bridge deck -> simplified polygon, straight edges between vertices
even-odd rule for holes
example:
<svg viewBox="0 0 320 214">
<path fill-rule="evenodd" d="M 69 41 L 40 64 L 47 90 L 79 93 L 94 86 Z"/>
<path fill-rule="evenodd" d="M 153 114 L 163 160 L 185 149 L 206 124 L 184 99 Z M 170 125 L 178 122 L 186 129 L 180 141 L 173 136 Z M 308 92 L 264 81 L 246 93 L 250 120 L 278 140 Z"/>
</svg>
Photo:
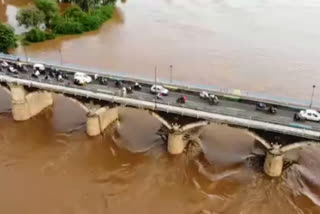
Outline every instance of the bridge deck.
<svg viewBox="0 0 320 214">
<path fill-rule="evenodd" d="M 102 85 L 96 81 L 85 86 L 78 86 L 73 84 L 73 71 L 65 71 L 70 79 L 59 82 L 53 78 L 50 81 L 44 80 L 44 75 L 39 78 L 31 78 L 31 66 L 30 71 L 13 75 L 7 71 L 0 72 L 0 81 L 5 82 L 14 82 L 20 84 L 63 93 L 71 94 L 109 101 L 113 101 L 122 104 L 174 113 L 186 115 L 190 116 L 234 125 L 272 131 L 302 137 L 320 140 L 320 123 L 312 122 L 297 122 L 293 121 L 293 116 L 296 111 L 295 107 L 291 106 L 280 106 L 276 115 L 272 115 L 265 112 L 255 110 L 256 101 L 252 100 L 248 100 L 242 102 L 226 99 L 221 99 L 219 105 L 209 105 L 208 101 L 201 99 L 195 91 L 170 91 L 169 95 L 160 100 L 155 101 L 155 96 L 149 93 L 150 85 L 146 84 L 141 91 L 137 91 L 124 97 L 119 96 L 119 89 L 114 85 L 115 81 L 111 79 L 108 85 Z M 177 98 L 187 93 L 188 100 L 186 104 L 180 104 L 176 103 Z M 133 83 L 126 83 L 127 85 Z"/>
</svg>

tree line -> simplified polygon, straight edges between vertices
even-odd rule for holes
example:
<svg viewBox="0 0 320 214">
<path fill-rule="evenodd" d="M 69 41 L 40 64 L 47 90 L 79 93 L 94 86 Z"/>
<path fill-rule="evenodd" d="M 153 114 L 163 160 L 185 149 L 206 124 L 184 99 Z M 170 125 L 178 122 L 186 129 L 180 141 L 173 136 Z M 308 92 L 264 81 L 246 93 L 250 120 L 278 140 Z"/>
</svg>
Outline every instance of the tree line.
<svg viewBox="0 0 320 214">
<path fill-rule="evenodd" d="M 76 34 L 99 29 L 103 23 L 112 17 L 115 7 L 116 0 L 61 0 L 58 2 L 72 3 L 72 6 L 67 8 L 64 12 L 60 11 L 58 4 L 56 0 L 35 0 L 35 5 L 20 9 L 17 14 L 16 18 L 19 24 L 29 30 L 23 35 L 21 39 L 24 42 L 41 42 L 50 39 L 54 39 L 57 35 Z M 7 52 L 8 49 L 16 47 L 17 37 L 10 26 L 0 23 L 0 52 Z"/>
</svg>

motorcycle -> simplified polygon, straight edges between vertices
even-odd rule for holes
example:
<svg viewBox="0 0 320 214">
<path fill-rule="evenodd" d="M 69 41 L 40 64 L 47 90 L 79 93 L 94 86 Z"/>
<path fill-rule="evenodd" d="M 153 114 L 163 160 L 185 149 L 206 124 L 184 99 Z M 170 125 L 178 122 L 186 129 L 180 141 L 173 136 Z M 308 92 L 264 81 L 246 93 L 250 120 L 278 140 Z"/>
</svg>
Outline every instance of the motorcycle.
<svg viewBox="0 0 320 214">
<path fill-rule="evenodd" d="M 156 98 L 157 99 L 162 100 L 163 99 L 163 95 L 161 93 L 157 93 Z"/>
<path fill-rule="evenodd" d="M 103 85 L 107 85 L 108 83 L 108 82 L 107 78 L 103 77 L 100 77 L 100 84 Z"/>
<path fill-rule="evenodd" d="M 127 93 L 130 93 L 128 94 L 133 93 L 133 89 L 130 87 L 126 87 Z"/>
<path fill-rule="evenodd" d="M 142 88 L 142 86 L 137 82 L 136 81 L 133 87 L 134 90 L 141 90 Z"/>
<path fill-rule="evenodd" d="M 275 106 L 271 106 L 269 107 L 264 103 L 257 103 L 256 106 L 256 110 L 270 112 L 268 113 L 275 114 L 277 113 L 277 108 Z"/>
<path fill-rule="evenodd" d="M 117 87 L 121 87 L 123 84 L 121 80 L 116 80 L 115 86 L 116 85 Z"/>
<path fill-rule="evenodd" d="M 179 97 L 176 101 L 177 103 L 181 103 L 182 104 L 186 103 L 187 99 L 186 100 L 186 96 L 183 96 Z"/>
<path fill-rule="evenodd" d="M 219 101 L 218 97 L 214 95 L 210 95 L 209 98 L 209 103 L 212 105 L 216 105 L 220 102 Z"/>
</svg>

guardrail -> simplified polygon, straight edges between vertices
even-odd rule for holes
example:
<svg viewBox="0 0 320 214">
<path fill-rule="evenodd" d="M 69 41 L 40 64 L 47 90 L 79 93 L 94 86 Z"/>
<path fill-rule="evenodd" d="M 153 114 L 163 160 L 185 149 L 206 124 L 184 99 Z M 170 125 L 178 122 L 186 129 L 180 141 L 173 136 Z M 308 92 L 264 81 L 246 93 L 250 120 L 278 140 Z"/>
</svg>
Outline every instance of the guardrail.
<svg viewBox="0 0 320 214">
<path fill-rule="evenodd" d="M 248 128 L 253 128 L 282 133 L 302 137 L 320 140 L 320 132 L 316 130 L 305 129 L 304 127 L 294 127 L 282 124 L 275 120 L 266 119 L 262 117 L 252 115 L 252 116 L 245 115 L 238 112 L 231 111 L 224 109 L 224 112 L 218 109 L 205 107 L 205 108 L 198 109 L 196 105 L 188 105 L 159 101 L 155 102 L 143 100 L 134 94 L 129 97 L 122 97 L 114 93 L 110 94 L 98 92 L 94 90 L 86 90 L 82 88 L 74 86 L 70 87 L 57 83 L 40 82 L 24 79 L 19 79 L 7 76 L 0 75 L 0 81 L 5 82 L 11 82 L 41 89 L 67 94 L 85 97 L 89 97 L 93 99 L 104 100 L 130 106 L 145 108 L 183 115 L 198 118 L 215 121 L 219 123 L 223 123 L 235 125 Z"/>
<path fill-rule="evenodd" d="M 240 98 L 243 100 L 250 100 L 258 102 L 263 102 L 283 106 L 294 108 L 308 108 L 309 101 L 285 97 L 280 97 L 272 96 L 262 93 L 243 91 L 241 89 L 241 94 L 233 93 L 238 90 L 232 89 L 228 89 L 216 86 L 210 85 L 187 84 L 183 82 L 175 80 L 171 83 L 167 80 L 163 79 L 160 79 L 156 82 L 166 85 L 180 88 L 180 89 L 188 91 L 197 91 L 205 90 L 220 96 L 235 96 Z M 82 71 L 87 73 L 94 74 L 98 73 L 100 75 L 107 76 L 116 79 L 122 79 L 130 81 L 136 81 L 143 82 L 147 84 L 152 84 L 155 82 L 150 78 L 140 77 L 134 76 L 121 72 L 121 73 L 106 69 L 91 68 L 72 64 L 64 64 L 62 65 L 56 62 L 48 61 L 44 61 L 40 59 L 32 58 L 28 58 L 11 55 L 0 53 L 0 58 L 12 60 L 17 60 L 17 58 L 24 59 L 31 63 L 41 63 L 45 64 L 49 66 L 53 66 L 61 69 L 73 71 Z M 313 107 L 316 109 L 320 109 L 320 103 L 315 101 Z"/>
</svg>

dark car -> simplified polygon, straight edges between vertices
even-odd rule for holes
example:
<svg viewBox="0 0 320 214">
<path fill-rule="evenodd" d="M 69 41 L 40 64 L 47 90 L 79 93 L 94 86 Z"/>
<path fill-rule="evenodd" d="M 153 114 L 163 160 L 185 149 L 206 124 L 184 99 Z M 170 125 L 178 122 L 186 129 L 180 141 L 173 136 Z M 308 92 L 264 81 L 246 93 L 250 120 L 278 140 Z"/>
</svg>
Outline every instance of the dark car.
<svg viewBox="0 0 320 214">
<path fill-rule="evenodd" d="M 277 108 L 274 106 L 273 105 L 269 106 L 267 104 L 263 103 L 259 102 L 261 103 L 257 103 L 256 106 L 256 110 L 270 112 L 268 113 L 275 114 L 277 113 Z"/>
</svg>

